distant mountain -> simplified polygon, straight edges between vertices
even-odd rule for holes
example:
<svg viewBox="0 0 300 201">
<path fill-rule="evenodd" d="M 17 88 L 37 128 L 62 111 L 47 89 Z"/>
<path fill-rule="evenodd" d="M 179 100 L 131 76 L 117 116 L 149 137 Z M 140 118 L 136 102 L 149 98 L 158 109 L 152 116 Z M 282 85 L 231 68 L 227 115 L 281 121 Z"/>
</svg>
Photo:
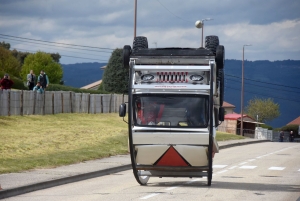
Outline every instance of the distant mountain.
<svg viewBox="0 0 300 201">
<path fill-rule="evenodd" d="M 104 63 L 99 63 L 95 62 L 93 63 L 86 63 L 66 64 L 62 64 L 64 74 L 63 75 L 64 84 L 68 86 L 79 88 L 97 81 L 101 80 L 104 70 L 103 70 L 99 68 L 108 64 Z"/>
<path fill-rule="evenodd" d="M 267 123 L 275 128 L 281 127 L 292 121 L 300 115 L 300 84 L 299 80 L 300 72 L 300 61 L 286 60 L 282 61 L 276 61 L 272 62 L 268 61 L 244 61 L 244 106 L 247 106 L 248 101 L 256 97 L 261 98 L 271 98 L 280 105 L 280 117 Z M 226 101 L 236 106 L 235 112 L 240 113 L 241 109 L 241 78 L 242 60 L 225 60 L 225 101 Z"/>
<path fill-rule="evenodd" d="M 273 98 L 274 102 L 278 103 L 280 107 L 281 116 L 274 120 L 267 123 L 275 128 L 282 127 L 299 116 L 300 116 L 300 61 L 288 60 L 282 61 L 244 61 L 244 106 L 247 106 L 248 101 L 256 97 L 261 98 Z M 77 64 L 63 65 L 65 85 L 79 88 L 99 80 L 101 79 L 104 71 L 99 68 L 106 65 L 106 63 L 79 63 Z M 235 112 L 240 114 L 241 92 L 241 78 L 242 60 L 226 60 L 224 69 L 225 73 L 225 101 L 226 101 L 236 106 Z"/>
</svg>

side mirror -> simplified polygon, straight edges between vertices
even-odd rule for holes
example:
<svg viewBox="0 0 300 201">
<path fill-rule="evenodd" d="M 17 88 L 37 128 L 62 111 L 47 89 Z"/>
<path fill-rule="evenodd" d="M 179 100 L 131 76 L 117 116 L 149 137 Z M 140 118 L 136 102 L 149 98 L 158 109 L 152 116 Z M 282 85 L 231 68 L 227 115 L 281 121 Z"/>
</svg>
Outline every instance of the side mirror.
<svg viewBox="0 0 300 201">
<path fill-rule="evenodd" d="M 125 117 L 126 115 L 126 105 L 127 104 L 123 103 L 119 106 L 119 116 L 121 117 Z"/>
<path fill-rule="evenodd" d="M 224 121 L 225 111 L 226 110 L 222 107 L 220 107 L 219 110 L 219 121 Z"/>
</svg>

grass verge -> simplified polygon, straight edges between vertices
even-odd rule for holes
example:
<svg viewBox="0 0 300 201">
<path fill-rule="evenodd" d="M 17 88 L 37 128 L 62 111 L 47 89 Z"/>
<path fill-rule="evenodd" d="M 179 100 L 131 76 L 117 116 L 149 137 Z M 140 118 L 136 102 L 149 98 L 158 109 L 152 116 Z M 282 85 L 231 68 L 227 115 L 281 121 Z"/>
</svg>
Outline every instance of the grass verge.
<svg viewBox="0 0 300 201">
<path fill-rule="evenodd" d="M 83 161 L 97 159 L 114 155 L 127 153 L 127 143 L 128 137 L 127 126 L 117 114 L 59 114 L 53 115 L 38 116 L 40 115 L 0 117 L 0 137 L 1 141 L 0 148 L 0 174 L 27 170 L 39 168 L 48 168 L 77 163 Z M 243 137 L 231 134 L 221 133 L 217 133 L 217 141 L 231 140 L 238 139 L 243 139 Z"/>
</svg>

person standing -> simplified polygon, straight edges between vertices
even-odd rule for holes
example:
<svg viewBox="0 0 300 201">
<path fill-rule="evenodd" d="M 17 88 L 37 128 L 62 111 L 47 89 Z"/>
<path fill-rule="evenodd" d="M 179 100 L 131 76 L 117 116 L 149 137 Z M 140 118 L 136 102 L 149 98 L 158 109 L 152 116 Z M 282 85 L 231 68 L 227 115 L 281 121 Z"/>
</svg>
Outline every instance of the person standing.
<svg viewBox="0 0 300 201">
<path fill-rule="evenodd" d="M 294 142 L 294 135 L 293 131 L 290 131 L 290 134 L 289 138 L 290 142 Z"/>
<path fill-rule="evenodd" d="M 49 83 L 49 81 L 48 77 L 44 71 L 42 70 L 41 69 L 40 74 L 38 77 L 38 82 L 40 82 L 41 87 L 42 85 L 43 90 L 44 90 L 48 87 Z"/>
<path fill-rule="evenodd" d="M 11 77 L 7 74 L 3 75 L 5 76 L 0 80 L 1 89 L 4 90 L 10 90 L 12 86 L 14 83 L 10 78 Z"/>
<path fill-rule="evenodd" d="M 284 132 L 282 131 L 280 131 L 280 135 L 279 136 L 280 142 L 283 142 L 284 136 Z"/>
<path fill-rule="evenodd" d="M 30 72 L 27 76 L 27 82 L 28 84 L 27 85 L 29 90 L 33 90 L 33 89 L 35 85 L 36 76 L 35 75 L 33 72 L 33 70 L 30 70 Z"/>
</svg>

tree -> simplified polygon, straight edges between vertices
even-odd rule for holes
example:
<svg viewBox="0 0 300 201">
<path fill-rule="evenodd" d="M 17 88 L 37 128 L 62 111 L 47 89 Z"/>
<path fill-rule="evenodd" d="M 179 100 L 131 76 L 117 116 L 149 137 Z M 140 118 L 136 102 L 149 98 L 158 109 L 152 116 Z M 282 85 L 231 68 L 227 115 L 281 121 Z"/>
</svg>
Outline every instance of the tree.
<svg viewBox="0 0 300 201">
<path fill-rule="evenodd" d="M 0 66 L 3 73 L 8 73 L 17 77 L 20 77 L 20 74 L 21 66 L 17 59 L 12 55 L 11 51 L 8 50 L 2 47 L 0 47 Z"/>
<path fill-rule="evenodd" d="M 25 58 L 23 67 L 22 68 L 21 75 L 23 80 L 26 81 L 27 77 L 27 75 L 30 71 L 32 69 L 37 76 L 43 69 L 48 76 L 50 83 L 57 84 L 61 82 L 63 75 L 63 71 L 62 66 L 58 63 L 54 61 L 50 54 L 43 52 L 38 51 L 40 52 L 38 52 L 34 54 L 30 54 Z"/>
<path fill-rule="evenodd" d="M 11 51 L 13 56 L 20 62 L 21 66 L 24 64 L 24 61 L 27 56 L 27 55 L 31 54 L 28 52 L 24 52 L 18 51 L 15 49 L 14 49 Z"/>
<path fill-rule="evenodd" d="M 103 78 L 103 90 L 104 90 L 111 93 L 128 93 L 128 87 L 129 73 L 128 69 L 123 68 L 122 61 L 122 49 L 115 49 L 112 53 L 107 66 L 104 73 Z"/>
<path fill-rule="evenodd" d="M 274 119 L 280 116 L 279 105 L 279 104 L 273 102 L 273 99 L 269 98 L 268 99 L 264 99 L 254 98 L 254 99 L 249 101 L 247 106 L 246 109 L 246 113 L 253 118 L 256 119 L 256 118 L 258 114 L 258 121 L 261 122 L 265 123 Z"/>
<path fill-rule="evenodd" d="M 0 42 L 0 46 L 8 50 L 9 50 L 11 46 L 10 43 L 6 43 L 3 41 L 4 42 Z"/>
</svg>

